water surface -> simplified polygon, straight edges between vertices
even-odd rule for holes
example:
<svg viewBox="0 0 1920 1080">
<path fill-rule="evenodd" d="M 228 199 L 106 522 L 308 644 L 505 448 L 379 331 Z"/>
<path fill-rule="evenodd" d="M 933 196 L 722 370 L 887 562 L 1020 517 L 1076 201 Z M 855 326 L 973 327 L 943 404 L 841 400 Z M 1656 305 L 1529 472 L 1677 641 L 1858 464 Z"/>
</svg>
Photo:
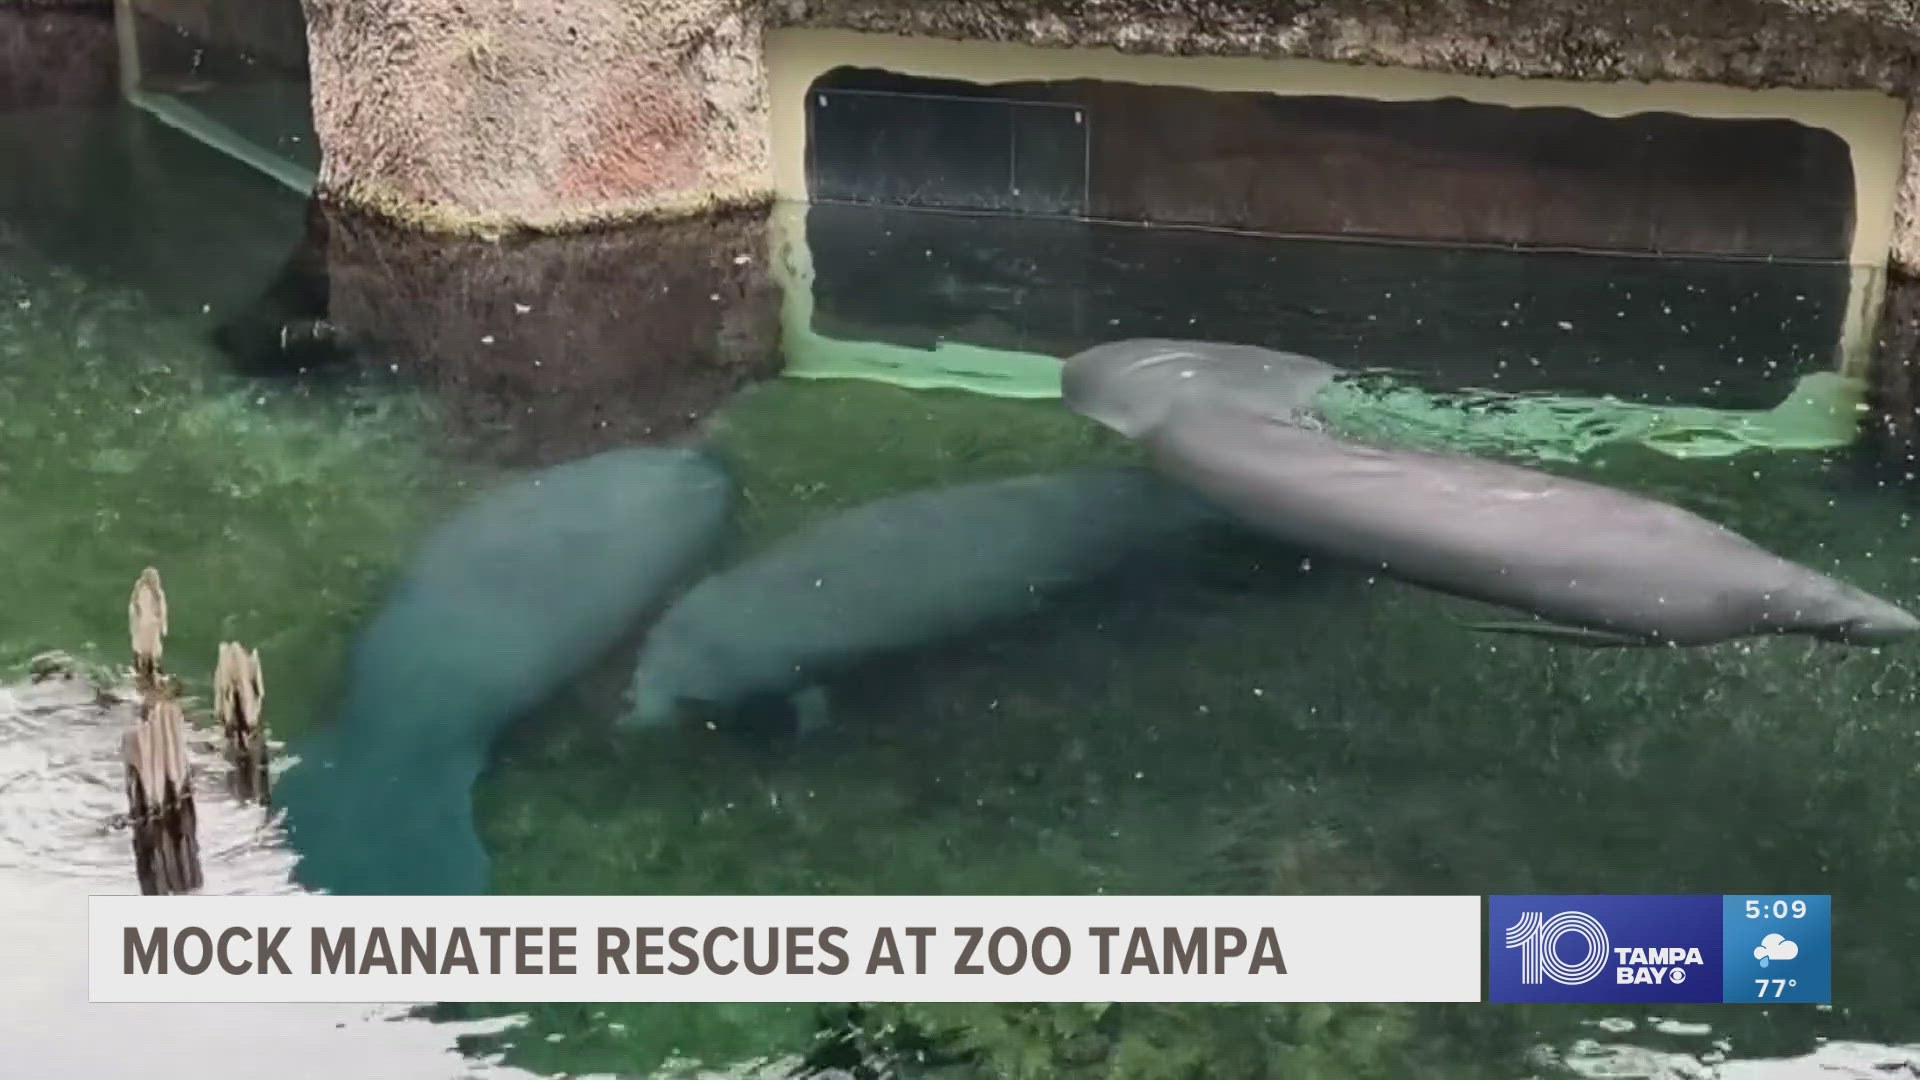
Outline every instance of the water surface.
<svg viewBox="0 0 1920 1080">
<path fill-rule="evenodd" d="M 1835 895 L 1835 1007 L 1671 1008 L 1312 1006 L 473 1006 L 339 1040 L 352 1012 L 215 1006 L 159 1010 L 185 1076 L 302 1075 L 484 1075 L 447 1057 L 459 1019 L 517 1015 L 523 1023 L 460 1045 L 536 1075 L 648 1075 L 892 1061 L 902 1075 L 1049 1077 L 1887 1076 L 1920 1071 L 1920 808 L 1914 655 L 1774 639 L 1686 651 L 1581 651 L 1463 631 L 1474 606 L 1243 542 L 1209 543 L 980 635 L 874 662 L 833 685 L 834 727 L 797 744 L 770 721 L 634 735 L 613 731 L 631 641 L 523 719 L 479 785 L 475 816 L 501 891 L 523 893 L 1827 892 Z M 267 288 L 302 238 L 303 209 L 282 189 L 123 113 L 0 117 L 11 146 L 65 146 L 72 191 L 15 163 L 0 194 L 0 540 L 11 567 L 0 640 L 0 895 L 11 908 L 0 1006 L 28 1019 L 23 1074 L 91 1077 L 158 1060 L 116 1015 L 77 998 L 79 897 L 133 888 L 113 815 L 118 712 L 25 680 L 25 660 L 50 647 L 107 665 L 124 658 L 124 597 L 142 566 L 160 567 L 174 608 L 167 662 L 203 700 L 219 640 L 260 648 L 275 734 L 293 740 L 327 722 L 351 636 L 377 611 L 417 537 L 481 483 L 617 444 L 710 438 L 732 461 L 744 499 L 718 566 L 770 549 L 825 514 L 927 486 L 1135 458 L 1132 450 L 1052 402 L 854 381 L 765 378 L 755 290 L 695 290 L 640 259 L 618 278 L 603 245 L 578 256 L 594 287 L 570 286 L 459 307 L 439 288 L 433 317 L 387 330 L 363 371 L 243 377 L 209 332 Z M 1232 239 L 1239 288 L 1169 273 L 1148 255 L 1201 240 L 1081 241 L 1080 273 L 1031 284 L 1059 237 L 1001 227 L 978 248 L 995 269 L 934 296 L 831 307 L 821 333 L 1020 338 L 1061 310 L 1058 339 L 1105 333 L 1099 312 L 1151 291 L 1120 331 L 1268 340 L 1334 304 L 1343 364 L 1373 356 L 1431 392 L 1472 388 L 1763 409 L 1821 360 L 1807 326 L 1837 327 L 1831 295 L 1745 269 L 1740 290 L 1807 297 L 1808 310 L 1731 304 L 1676 329 L 1658 304 L 1622 307 L 1605 263 L 1368 253 L 1365 292 L 1336 287 L 1360 257 L 1347 247 L 1273 249 L 1274 279 Z M 1850 450 L 1678 459 L 1627 440 L 1551 465 L 1684 504 L 1783 553 L 1911 607 L 1920 603 L 1910 495 Z M 209 889 L 279 890 L 293 855 L 257 815 L 208 799 Z M 840 240 L 816 245 L 824 277 L 896 283 L 920 272 L 878 237 L 898 218 L 852 225 L 836 210 Z M 1634 263 L 1634 281 L 1695 296 L 1733 272 Z M 1432 281 L 1417 317 L 1380 294 L 1393 274 Z M 1504 336 L 1492 310 L 1520 310 L 1533 340 L 1588 343 L 1531 349 Z M 510 344 L 528 359 L 516 372 L 451 362 Z M 544 306 L 570 306 L 573 332 L 515 330 Z M 1323 294 L 1274 323 L 1269 305 L 1304 278 Z M 447 257 L 437 282 L 485 282 L 489 265 Z M 699 317 L 673 326 L 642 298 L 663 293 Z M 693 355 L 728 357 L 728 377 L 702 383 Z M 714 240 L 713 274 L 753 255 Z"/>
</svg>

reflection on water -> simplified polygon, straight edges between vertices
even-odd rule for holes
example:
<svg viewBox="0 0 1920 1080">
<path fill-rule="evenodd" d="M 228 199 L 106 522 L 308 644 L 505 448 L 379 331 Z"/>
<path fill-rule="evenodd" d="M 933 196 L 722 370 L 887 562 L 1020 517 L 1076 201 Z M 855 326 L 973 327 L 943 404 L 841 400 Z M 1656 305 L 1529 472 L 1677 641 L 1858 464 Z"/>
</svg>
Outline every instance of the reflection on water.
<svg viewBox="0 0 1920 1080">
<path fill-rule="evenodd" d="M 893 1060 L 902 1074 L 1038 1077 L 1164 1077 L 1883 1076 L 1916 1070 L 1920 815 L 1913 653 L 1764 639 L 1699 650 L 1594 652 L 1464 632 L 1464 604 L 1230 534 L 1149 558 L 1137 569 L 902 648 L 893 625 L 823 677 L 832 722 L 804 739 L 775 737 L 797 706 L 763 693 L 739 704 L 773 722 L 618 730 L 641 652 L 637 633 L 565 676 L 528 677 L 546 698 L 499 738 L 470 798 L 496 891 L 523 893 L 1515 892 L 1780 890 L 1835 893 L 1835 1008 L 1614 1010 L 1470 1007 L 633 1006 L 439 1009 L 439 1023 L 364 1024 L 328 1009 L 88 1007 L 79 995 L 78 897 L 129 888 L 114 749 L 122 716 L 57 683 L 0 690 L 0 946 L 11 957 L 0 1006 L 25 1020 L 27 1074 L 105 1076 L 164 1046 L 208 1077 L 278 1075 L 487 1075 L 445 1055 L 465 1023 L 504 1013 L 526 1023 L 461 1045 L 539 1075 L 638 1075 Z M 751 216 L 563 242 L 431 245 L 308 214 L 283 191 L 143 120 L 74 113 L 0 116 L 0 539 L 18 583 L 0 614 L 0 664 L 53 646 L 117 664 L 125 637 L 119 601 L 141 565 L 160 567 L 178 613 L 168 661 L 201 696 L 220 639 L 261 649 L 273 732 L 298 748 L 345 716 L 353 646 L 391 605 L 425 537 L 498 480 L 623 446 L 707 442 L 726 463 L 738 506 L 695 580 L 766 564 L 810 536 L 853 604 L 883 570 L 832 525 L 895 497 L 1026 475 L 1140 463 L 1135 449 L 1053 401 L 914 390 L 871 380 L 778 380 L 763 225 Z M 1766 311 L 1729 301 L 1728 271 L 1636 263 L 1646 289 L 1694 291 L 1683 333 L 1656 306 L 1628 308 L 1596 336 L 1566 306 L 1614 304 L 1611 283 L 1565 259 L 1479 261 L 1373 250 L 1361 279 L 1425 282 L 1417 304 L 1357 289 L 1354 252 L 1289 244 L 1277 277 L 1252 240 L 1187 236 L 1053 263 L 1057 236 L 999 226 L 977 240 L 988 281 L 924 289 L 906 249 L 870 240 L 903 220 L 890 215 L 818 240 L 820 335 L 942 336 L 1046 350 L 1144 331 L 1262 341 L 1317 328 L 1330 360 L 1397 367 L 1431 400 L 1489 383 L 1458 358 L 1513 350 L 1485 296 L 1514 297 L 1531 340 L 1570 343 L 1499 388 L 1723 410 L 1774 408 L 1839 331 L 1831 281 L 1740 271 Z M 1681 504 L 1792 558 L 1911 608 L 1920 598 L 1908 496 L 1861 470 L 1850 452 L 1763 451 L 1690 460 L 1614 439 L 1563 457 L 1553 467 Z M 282 890 L 292 857 L 272 830 L 208 786 L 200 807 L 210 889 Z M 966 558 L 992 571 L 1017 536 L 935 532 L 945 552 L 921 579 L 966 581 Z M 1152 245 L 1179 246 L 1182 267 L 1204 266 L 1208 242 L 1223 245 L 1216 278 L 1168 276 Z M 77 185 L 58 189 L 21 146 L 51 147 Z M 332 352 L 288 351 L 281 329 L 338 335 Z M 558 538 L 557 518 L 536 512 L 516 523 L 531 538 Z M 536 592 L 563 577 L 531 565 L 510 583 Z M 550 563 L 584 579 L 605 572 L 561 552 Z M 1075 576 L 1036 556 L 1035 586 Z M 731 643 L 757 627 L 702 622 Z M 466 625 L 447 627 L 440 644 L 476 640 Z"/>
<path fill-rule="evenodd" d="M 616 446 L 662 442 L 685 434 L 743 384 L 770 376 L 777 365 L 777 303 L 765 258 L 765 213 L 751 211 L 581 237 L 487 241 L 425 241 L 342 215 L 322 223 L 329 321 L 361 339 L 361 362 L 396 373 L 409 385 L 430 390 L 446 409 L 455 434 L 489 459 L 518 467 L 545 465 Z"/>
<path fill-rule="evenodd" d="M 1577 1039 L 1563 1049 L 1540 1047 L 1531 1060 L 1546 1069 L 1562 1068 L 1574 1075 L 1593 1078 L 1645 1077 L 1676 1080 L 1796 1080 L 1803 1077 L 1903 1077 L 1920 1073 L 1920 1048 L 1894 1047 L 1847 1041 L 1824 1043 L 1802 1055 L 1779 1059 L 1729 1059 L 1730 1044 L 1705 1023 L 1684 1023 L 1649 1016 L 1643 1033 L 1633 1021 L 1617 1018 L 1589 1022 L 1606 1035 Z M 1634 1045 L 1630 1040 L 1636 1036 L 1660 1047 Z"/>
<path fill-rule="evenodd" d="M 1844 265 L 1694 261 L 1272 239 L 1210 232 L 921 212 L 846 205 L 815 205 L 806 211 L 804 228 L 814 265 L 813 329 L 826 335 L 927 348 L 944 341 L 1060 356 L 1108 340 L 1137 337 L 1209 338 L 1292 349 L 1345 366 L 1392 368 L 1423 388 L 1627 396 L 1653 403 L 1763 409 L 1777 403 L 1794 376 L 1833 365 L 1851 288 L 1863 272 Z"/>
<path fill-rule="evenodd" d="M 0 922 L 4 925 L 7 963 L 0 977 L 0 1004 L 6 1014 L 6 1051 L 21 1074 L 48 1078 L 122 1075 L 136 1059 L 147 1072 L 160 1076 L 263 1075 L 316 1078 L 359 1075 L 436 1080 L 528 1077 L 525 1071 L 459 1056 L 455 1040 L 511 1029 L 512 1019 L 468 1025 L 434 1025 L 393 1008 L 314 1005 L 197 1008 L 165 1005 L 88 1004 L 84 957 L 87 895 L 136 893 L 128 834 L 115 820 L 125 810 L 120 741 L 133 716 L 130 698 L 100 694 L 85 679 L 56 677 L 44 682 L 0 686 Z M 288 881 L 294 858 L 260 808 L 226 798 L 223 756 L 204 738 L 192 748 L 206 893 L 274 895 L 294 891 Z"/>
</svg>

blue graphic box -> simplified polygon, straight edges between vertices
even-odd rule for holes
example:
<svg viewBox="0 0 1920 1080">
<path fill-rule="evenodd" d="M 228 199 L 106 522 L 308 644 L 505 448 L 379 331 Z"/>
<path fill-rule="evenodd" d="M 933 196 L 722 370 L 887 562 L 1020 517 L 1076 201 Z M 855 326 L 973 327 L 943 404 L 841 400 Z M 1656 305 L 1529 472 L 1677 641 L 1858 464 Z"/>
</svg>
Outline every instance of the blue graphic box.
<svg viewBox="0 0 1920 1080">
<path fill-rule="evenodd" d="M 1496 896 L 1489 897 L 1489 1001 L 1504 1002 L 1633 1003 L 1720 1002 L 1723 994 L 1723 898 L 1718 895 L 1604 895 Z"/>
<path fill-rule="evenodd" d="M 1794 894 L 1741 894 L 1724 896 L 1725 1002 L 1781 1003 L 1831 1003 L 1831 897 L 1824 895 Z"/>
<path fill-rule="evenodd" d="M 1830 898 L 1803 894 L 1732 895 L 1596 895 L 1490 896 L 1488 909 L 1489 1001 L 1500 1002 L 1627 1003 L 1830 1002 Z"/>
</svg>

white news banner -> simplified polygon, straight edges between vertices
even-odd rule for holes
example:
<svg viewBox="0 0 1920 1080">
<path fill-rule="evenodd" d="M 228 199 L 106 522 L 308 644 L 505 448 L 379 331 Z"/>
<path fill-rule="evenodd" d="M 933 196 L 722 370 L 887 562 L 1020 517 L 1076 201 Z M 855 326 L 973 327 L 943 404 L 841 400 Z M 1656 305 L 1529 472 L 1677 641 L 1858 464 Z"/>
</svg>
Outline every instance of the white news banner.
<svg viewBox="0 0 1920 1080">
<path fill-rule="evenodd" d="M 92 896 L 89 915 L 90 999 L 95 1002 L 828 1002 L 833 1001 L 1032 1002 L 1474 1002 L 1482 999 L 1482 910 L 1479 896 L 914 896 L 892 897 L 605 896 L 353 897 L 289 896 Z"/>
</svg>

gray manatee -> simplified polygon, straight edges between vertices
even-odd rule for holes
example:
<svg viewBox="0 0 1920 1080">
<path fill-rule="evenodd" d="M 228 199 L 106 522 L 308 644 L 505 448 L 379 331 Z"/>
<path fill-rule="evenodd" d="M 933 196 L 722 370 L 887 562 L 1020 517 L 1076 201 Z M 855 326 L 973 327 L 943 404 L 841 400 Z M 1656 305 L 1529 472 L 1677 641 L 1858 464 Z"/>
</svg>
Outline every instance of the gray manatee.
<svg viewBox="0 0 1920 1080">
<path fill-rule="evenodd" d="M 1879 646 L 1920 632 L 1920 619 L 1884 600 L 1767 551 L 1736 533 L 1679 507 L 1633 493 L 1496 461 L 1441 453 L 1388 449 L 1339 438 L 1233 399 L 1230 394 L 1189 393 L 1181 396 L 1143 438 L 1158 468 L 1257 530 L 1286 543 L 1369 567 L 1417 585 L 1525 611 L 1550 623 L 1489 623 L 1482 628 L 1534 633 L 1597 644 L 1701 645 L 1762 634 L 1798 634 L 1840 643 Z"/>
<path fill-rule="evenodd" d="M 1158 425 L 1179 400 L 1194 392 L 1229 395 L 1235 401 L 1274 416 L 1311 416 L 1314 397 L 1341 373 L 1341 369 L 1313 357 L 1248 345 L 1152 338 L 1104 342 L 1065 359 L 1061 375 L 1063 401 L 1074 411 L 1134 440 Z"/>
<path fill-rule="evenodd" d="M 635 667 L 623 727 L 639 728 L 670 724 L 688 702 L 725 709 L 762 694 L 793 695 L 804 732 L 824 722 L 825 700 L 817 682 L 872 657 L 939 642 L 996 620 L 1031 612 L 1057 590 L 1090 582 L 1136 556 L 1186 538 L 1203 525 L 1224 520 L 1205 504 L 1145 468 L 1093 467 L 948 486 L 884 498 L 826 518 L 756 556 L 691 588 L 650 630 Z"/>
<path fill-rule="evenodd" d="M 359 894 L 468 894 L 486 891 L 489 864 L 472 822 L 471 792 L 497 736 L 514 720 L 548 698 L 663 605 L 713 551 L 730 517 L 736 490 L 726 470 L 704 451 L 637 447 L 612 451 L 551 468 L 484 493 L 433 530 L 414 553 L 397 586 L 351 648 L 344 699 L 336 720 L 301 747 L 301 759 L 276 786 L 292 842 L 302 858 L 296 874 L 308 888 Z"/>
</svg>

